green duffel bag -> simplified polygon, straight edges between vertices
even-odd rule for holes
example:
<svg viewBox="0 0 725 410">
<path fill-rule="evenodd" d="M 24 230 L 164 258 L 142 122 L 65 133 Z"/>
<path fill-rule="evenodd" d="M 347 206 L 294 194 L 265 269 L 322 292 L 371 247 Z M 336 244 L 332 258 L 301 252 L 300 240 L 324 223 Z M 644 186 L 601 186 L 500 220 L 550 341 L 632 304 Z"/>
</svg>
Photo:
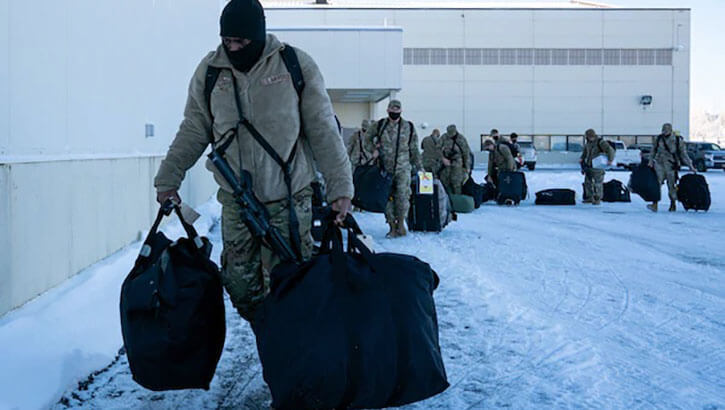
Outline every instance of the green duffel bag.
<svg viewBox="0 0 725 410">
<path fill-rule="evenodd" d="M 454 194 L 450 195 L 450 199 L 453 211 L 457 213 L 469 213 L 473 212 L 475 208 L 474 199 L 473 197 L 465 195 L 458 195 Z"/>
</svg>

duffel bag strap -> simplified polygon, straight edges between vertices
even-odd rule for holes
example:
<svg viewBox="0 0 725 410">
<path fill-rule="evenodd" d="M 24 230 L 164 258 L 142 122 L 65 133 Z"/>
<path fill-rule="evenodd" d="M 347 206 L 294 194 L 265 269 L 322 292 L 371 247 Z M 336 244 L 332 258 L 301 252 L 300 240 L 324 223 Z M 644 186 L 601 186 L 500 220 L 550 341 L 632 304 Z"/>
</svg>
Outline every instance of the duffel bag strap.
<svg viewBox="0 0 725 410">
<path fill-rule="evenodd" d="M 193 226 L 186 221 L 182 215 L 180 206 L 174 203 L 171 199 L 167 199 L 160 207 L 155 220 L 146 238 L 139 254 L 142 257 L 146 258 L 150 256 L 152 252 L 151 243 L 152 236 L 156 234 L 158 231 L 159 226 L 164 217 L 170 215 L 173 210 L 176 213 L 188 237 L 195 245 L 200 250 L 205 244 Z"/>
</svg>

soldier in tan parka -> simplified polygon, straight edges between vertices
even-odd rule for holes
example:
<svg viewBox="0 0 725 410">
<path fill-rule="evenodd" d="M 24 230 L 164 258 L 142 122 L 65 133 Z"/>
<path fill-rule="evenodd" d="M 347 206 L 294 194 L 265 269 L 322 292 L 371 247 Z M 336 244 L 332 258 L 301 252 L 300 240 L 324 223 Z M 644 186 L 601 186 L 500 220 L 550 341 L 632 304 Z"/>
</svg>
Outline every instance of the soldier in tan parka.
<svg viewBox="0 0 725 410">
<path fill-rule="evenodd" d="M 372 155 L 371 153 L 365 150 L 363 140 L 369 126 L 369 120 L 364 119 L 361 124 L 361 129 L 357 130 L 351 135 L 347 145 L 347 153 L 351 164 L 352 170 L 354 173 L 355 168 L 366 163 L 371 159 Z"/>
<path fill-rule="evenodd" d="M 673 133 L 671 124 L 665 123 L 662 127 L 662 133 L 656 138 L 650 158 L 649 166 L 655 169 L 660 186 L 666 179 L 668 188 L 668 193 L 670 201 L 669 212 L 676 212 L 678 172 L 682 164 L 686 165 L 694 173 L 695 169 L 689 156 L 683 138 Z M 655 213 L 658 209 L 658 203 L 654 202 L 646 207 Z"/>
<path fill-rule="evenodd" d="M 257 0 L 232 0 L 225 7 L 220 20 L 222 45 L 202 59 L 191 80 L 183 120 L 154 181 L 159 203 L 169 199 L 181 202 L 177 192 L 186 173 L 203 153 L 212 137 L 215 145 L 229 141 L 225 156 L 238 179 L 242 169 L 250 174 L 254 192 L 269 210 L 271 224 L 289 241 L 289 207 L 293 206 L 299 219 L 300 253 L 303 258 L 309 258 L 312 252 L 311 223 L 311 182 L 315 177 L 315 162 L 325 178 L 328 200 L 339 213 L 338 222 L 349 212 L 353 188 L 350 166 L 321 73 L 310 56 L 299 49 L 295 49 L 306 85 L 299 99 L 280 53 L 285 46 L 274 35 L 266 34 L 263 9 Z M 207 164 L 220 186 L 217 197 L 222 206 L 222 234 L 224 245 L 222 256 L 222 276 L 224 285 L 240 315 L 249 321 L 253 320 L 256 309 L 269 289 L 269 272 L 279 261 L 278 257 L 251 235 L 241 219 L 240 209 L 226 183 L 207 160 Z M 239 125 L 240 115 L 238 108 L 248 121 L 258 130 L 280 157 L 287 159 L 294 149 L 296 154 L 290 166 L 292 203 L 288 202 L 288 190 L 281 168 L 244 127 Z M 204 94 L 206 73 L 209 66 L 221 69 L 208 105 Z M 299 142 L 301 126 L 304 132 Z"/>
<path fill-rule="evenodd" d="M 365 148 L 372 152 L 374 158 L 382 156 L 384 169 L 393 175 L 392 192 L 385 211 L 386 220 L 390 229 L 387 236 L 392 238 L 407 235 L 405 223 L 410 205 L 411 185 L 411 173 L 422 169 L 417 133 L 412 122 L 405 120 L 401 117 L 402 106 L 399 100 L 391 100 L 388 106 L 388 117 L 381 119 L 369 127 L 365 140 Z"/>
<path fill-rule="evenodd" d="M 449 194 L 461 194 L 463 184 L 465 183 L 471 167 L 470 148 L 465 137 L 457 132 L 456 126 L 452 124 L 447 127 L 447 131 L 442 138 L 442 146 L 443 158 L 447 161 L 443 161 L 444 168 L 441 172 L 440 179 Z"/>
<path fill-rule="evenodd" d="M 423 139 L 421 143 L 422 149 L 422 164 L 425 171 L 433 173 L 434 177 L 438 179 L 441 170 L 445 162 L 450 163 L 448 160 L 443 161 L 440 131 L 438 129 L 434 129 L 431 134 Z"/>
<path fill-rule="evenodd" d="M 487 181 L 494 185 L 498 190 L 498 174 L 504 171 L 515 172 L 517 168 L 513 155 L 507 145 L 501 142 L 499 137 L 499 144 L 489 139 L 484 142 L 484 150 L 489 151 L 488 170 Z"/>
<path fill-rule="evenodd" d="M 584 203 L 590 202 L 594 205 L 600 205 L 603 195 L 603 184 L 605 173 L 604 169 L 593 168 L 593 160 L 600 155 L 607 155 L 607 165 L 612 165 L 615 157 L 615 150 L 608 142 L 598 136 L 592 128 L 585 131 L 585 144 L 579 162 L 582 167 L 582 171 L 585 175 L 584 188 Z"/>
</svg>

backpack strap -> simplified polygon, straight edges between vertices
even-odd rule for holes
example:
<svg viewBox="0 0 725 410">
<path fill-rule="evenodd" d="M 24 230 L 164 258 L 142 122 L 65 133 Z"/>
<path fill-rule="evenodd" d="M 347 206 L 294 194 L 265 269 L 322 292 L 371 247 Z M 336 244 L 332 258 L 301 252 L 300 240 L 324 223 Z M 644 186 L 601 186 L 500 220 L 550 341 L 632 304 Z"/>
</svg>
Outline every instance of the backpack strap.
<svg viewBox="0 0 725 410">
<path fill-rule="evenodd" d="M 286 43 L 285 46 L 281 51 L 281 56 L 286 67 L 291 76 L 292 81 L 299 98 L 301 99 L 302 92 L 305 87 L 305 83 L 300 64 L 296 53 L 293 47 Z"/>
</svg>

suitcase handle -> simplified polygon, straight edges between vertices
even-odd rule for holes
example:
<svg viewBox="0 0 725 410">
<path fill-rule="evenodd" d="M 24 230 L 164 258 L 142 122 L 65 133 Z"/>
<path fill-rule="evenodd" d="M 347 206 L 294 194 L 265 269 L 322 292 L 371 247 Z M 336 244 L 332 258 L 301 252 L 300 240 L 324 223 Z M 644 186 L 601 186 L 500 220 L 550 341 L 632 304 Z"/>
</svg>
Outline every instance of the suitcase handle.
<svg viewBox="0 0 725 410">
<path fill-rule="evenodd" d="M 172 211 L 176 213 L 188 237 L 195 245 L 200 250 L 205 244 L 193 226 L 186 221 L 182 215 L 180 206 L 168 198 L 160 207 L 155 220 L 148 234 L 145 239 L 139 255 L 144 258 L 148 258 L 151 254 L 152 249 L 150 244 L 152 236 L 157 233 L 160 224 L 164 217 L 170 215 Z"/>
</svg>

